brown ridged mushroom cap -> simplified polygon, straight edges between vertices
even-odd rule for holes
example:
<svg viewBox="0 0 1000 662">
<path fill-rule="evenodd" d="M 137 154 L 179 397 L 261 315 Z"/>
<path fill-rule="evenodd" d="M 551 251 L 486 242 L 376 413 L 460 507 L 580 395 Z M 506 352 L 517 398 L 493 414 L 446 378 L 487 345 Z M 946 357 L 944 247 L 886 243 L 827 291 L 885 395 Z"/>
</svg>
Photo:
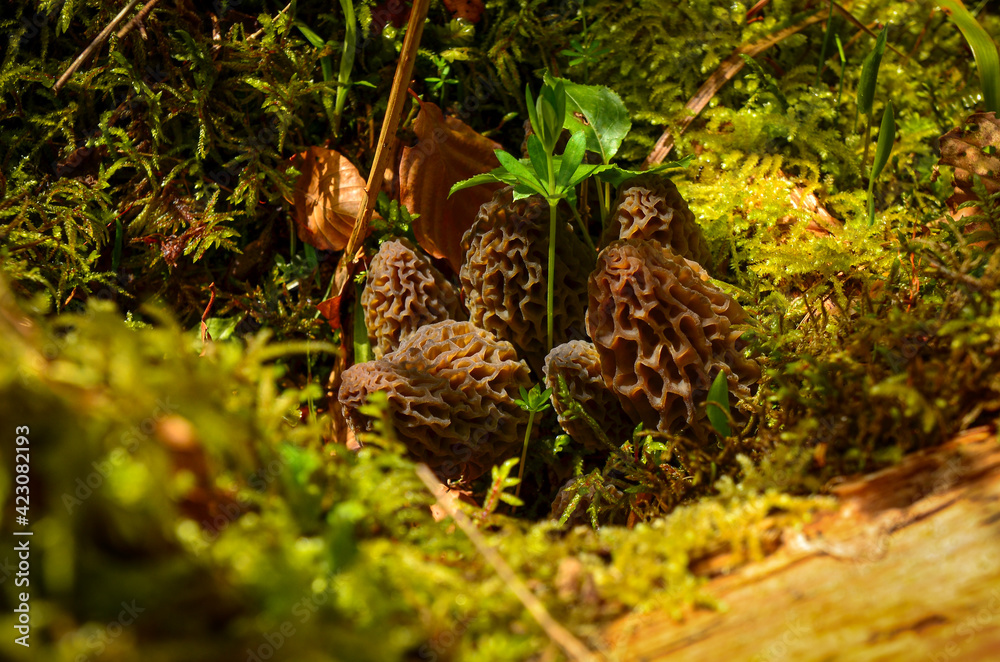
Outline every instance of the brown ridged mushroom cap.
<svg viewBox="0 0 1000 662">
<path fill-rule="evenodd" d="M 678 255 L 697 262 L 707 269 L 712 269 L 712 259 L 701 230 L 688 206 L 671 180 L 661 175 L 645 174 L 630 179 L 621 186 L 605 231 L 601 244 L 606 245 L 615 240 L 639 239 L 656 241 L 671 248 Z"/>
<path fill-rule="evenodd" d="M 531 380 L 527 365 L 518 359 L 512 345 L 469 323 L 447 320 L 422 327 L 408 336 L 396 350 L 377 360 L 352 366 L 343 375 L 338 397 L 355 429 L 367 429 L 368 421 L 357 411 L 374 391 L 386 391 L 388 398 L 388 413 L 397 434 L 417 459 L 426 463 L 444 479 L 475 479 L 516 452 L 522 442 L 528 415 L 514 403 L 521 387 L 529 388 Z"/>
<path fill-rule="evenodd" d="M 593 343 L 575 340 L 557 346 L 546 356 L 544 369 L 546 386 L 552 389 L 552 401 L 560 425 L 572 438 L 591 450 L 604 450 L 608 447 L 600 440 L 585 420 L 570 417 L 567 405 L 558 399 L 558 377 L 564 377 L 571 397 L 581 404 L 585 412 L 590 415 L 613 444 L 621 444 L 631 433 L 634 423 L 624 411 L 616 395 L 607 387 L 601 372 L 600 357 Z"/>
<path fill-rule="evenodd" d="M 514 201 L 512 188 L 508 187 L 496 193 L 492 201 L 483 205 L 473 225 L 463 238 L 466 260 L 460 272 L 462 290 L 471 321 L 515 345 L 533 368 L 540 372 L 546 352 L 546 300 L 549 216 L 547 203 L 538 195 Z M 586 278 L 591 264 L 587 248 L 568 226 L 560 224 L 556 257 L 554 315 L 554 345 L 584 336 L 584 318 L 586 306 Z"/>
<path fill-rule="evenodd" d="M 733 327 L 746 321 L 744 311 L 734 299 L 711 283 L 707 274 L 697 263 L 683 258 L 657 242 L 634 240 L 613 242 L 599 253 L 597 269 L 590 276 L 587 328 L 598 351 L 604 380 L 618 396 L 624 408 L 652 428 L 673 432 L 688 424 L 701 437 L 705 431 L 698 420 L 706 414 L 704 405 L 711 382 L 720 370 L 726 372 L 730 392 L 741 398 L 751 395 L 751 386 L 761 377 L 758 364 L 742 355 L 741 330 Z"/>
<path fill-rule="evenodd" d="M 395 239 L 383 242 L 369 266 L 367 282 L 361 297 L 368 332 L 375 358 L 380 358 L 397 347 L 403 339 L 421 326 L 443 320 L 464 318 L 456 289 L 411 242 L 405 239 Z"/>
</svg>

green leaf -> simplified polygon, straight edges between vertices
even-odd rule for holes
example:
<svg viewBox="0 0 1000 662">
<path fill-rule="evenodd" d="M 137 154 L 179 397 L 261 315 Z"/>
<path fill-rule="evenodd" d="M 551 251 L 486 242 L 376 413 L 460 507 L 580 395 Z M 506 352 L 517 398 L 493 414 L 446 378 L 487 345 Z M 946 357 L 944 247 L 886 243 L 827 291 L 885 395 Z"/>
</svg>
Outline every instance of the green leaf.
<svg viewBox="0 0 1000 662">
<path fill-rule="evenodd" d="M 243 313 L 232 317 L 224 317 L 226 318 L 213 317 L 206 320 L 206 328 L 211 338 L 215 341 L 223 341 L 229 339 L 233 334 L 236 328 L 243 318 Z"/>
<path fill-rule="evenodd" d="M 621 186 L 624 182 L 639 175 L 652 173 L 661 174 L 669 170 L 684 169 L 690 166 L 693 159 L 693 155 L 688 155 L 677 161 L 663 163 L 647 170 L 634 170 L 626 169 L 616 166 L 611 166 L 594 174 L 602 181 L 608 182 L 617 187 Z"/>
<path fill-rule="evenodd" d="M 1000 112 L 1000 59 L 996 44 L 982 26 L 963 4 L 960 0 L 940 0 L 940 5 L 951 12 L 951 19 L 959 28 L 972 50 L 979 72 L 980 80 L 986 111 Z"/>
<path fill-rule="evenodd" d="M 458 191 L 480 185 L 498 182 L 505 183 L 511 185 L 516 183 L 517 179 L 503 168 L 499 167 L 487 173 L 483 173 L 461 181 L 454 184 L 449 191 L 449 197 Z"/>
<path fill-rule="evenodd" d="M 353 347 L 354 351 L 354 361 L 356 364 L 371 361 L 373 356 L 364 317 L 360 303 L 363 290 L 363 284 L 357 284 L 354 311 Z"/>
<path fill-rule="evenodd" d="M 533 134 L 528 137 L 527 144 L 527 149 L 530 161 L 539 182 L 548 182 L 548 158 L 550 158 L 546 153 L 541 141 L 537 135 Z"/>
<path fill-rule="evenodd" d="M 540 183 L 536 175 L 529 166 L 530 162 L 527 164 L 517 159 L 512 155 L 503 150 L 495 150 L 495 154 L 505 170 L 516 177 L 519 183 L 528 184 L 533 184 L 540 187 Z"/>
<path fill-rule="evenodd" d="M 586 138 L 586 146 L 588 150 L 599 155 L 604 163 L 608 163 L 614 157 L 631 128 L 631 123 L 627 109 L 618 94 L 604 86 L 577 84 L 567 80 L 553 77 L 546 73 L 545 77 L 546 83 L 561 82 L 565 87 L 567 110 L 565 125 L 572 133 L 583 133 Z"/>
<path fill-rule="evenodd" d="M 515 183 L 513 191 L 513 200 L 516 201 L 527 198 L 533 195 L 539 194 L 544 196 L 544 193 L 540 192 L 533 188 L 520 183 Z"/>
<path fill-rule="evenodd" d="M 536 130 L 545 148 L 546 153 L 552 154 L 558 141 L 564 126 L 567 99 L 566 98 L 565 87 L 560 81 L 553 84 L 547 82 L 540 91 L 539 98 L 537 104 L 538 116 L 541 121 L 540 131 Z"/>
<path fill-rule="evenodd" d="M 588 164 L 580 164 L 575 170 L 568 183 L 570 190 L 585 179 L 616 167 L 610 164 L 598 164 L 594 165 Z"/>
<path fill-rule="evenodd" d="M 520 499 L 512 494 L 505 492 L 501 492 L 499 495 L 499 499 L 505 503 L 514 506 L 523 506 L 524 502 Z"/>
<path fill-rule="evenodd" d="M 895 136 L 895 124 L 892 103 L 890 98 L 884 111 L 879 133 L 870 180 L 869 179 L 868 198 L 869 226 L 874 222 L 874 206 L 873 193 L 875 180 L 884 168 L 887 163 L 893 147 Z"/>
<path fill-rule="evenodd" d="M 707 401 L 707 413 L 709 420 L 713 427 L 721 436 L 726 437 L 731 436 L 731 430 L 728 418 L 729 410 L 729 402 L 728 383 L 725 371 L 720 370 L 709 390 Z"/>
<path fill-rule="evenodd" d="M 302 23 L 296 22 L 296 26 L 314 48 L 322 48 L 325 44 L 324 40 L 321 38 L 313 31 Z"/>
<path fill-rule="evenodd" d="M 539 122 L 536 104 L 530 89 L 530 85 L 526 85 L 525 96 L 529 119 L 531 125 L 534 133 L 537 135 L 541 126 Z"/>
<path fill-rule="evenodd" d="M 560 189 L 565 189 L 571 186 L 570 183 L 572 175 L 581 164 L 585 155 L 586 147 L 586 141 L 583 133 L 575 133 L 569 140 L 562 156 L 561 164 L 556 176 L 556 186 Z"/>
<path fill-rule="evenodd" d="M 872 173 L 872 179 L 875 179 L 880 174 L 887 162 L 892 149 L 895 137 L 895 123 L 892 102 L 890 98 L 884 111 L 879 134 L 878 142 L 876 148 Z"/>
<path fill-rule="evenodd" d="M 885 48 L 888 23 L 879 34 L 874 48 L 866 58 L 863 64 L 857 92 L 857 103 L 860 114 L 871 115 L 879 67 Z"/>
</svg>

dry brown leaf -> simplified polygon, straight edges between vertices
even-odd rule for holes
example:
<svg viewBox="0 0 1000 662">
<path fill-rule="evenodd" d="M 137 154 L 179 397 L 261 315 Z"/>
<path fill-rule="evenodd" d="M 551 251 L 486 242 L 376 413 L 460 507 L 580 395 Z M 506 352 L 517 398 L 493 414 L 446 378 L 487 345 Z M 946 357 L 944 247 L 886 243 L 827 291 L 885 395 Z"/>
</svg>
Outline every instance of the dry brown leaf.
<svg viewBox="0 0 1000 662">
<path fill-rule="evenodd" d="M 484 5 L 483 0 L 444 0 L 444 4 L 447 10 L 452 14 L 453 18 L 460 18 L 468 20 L 473 23 L 477 23 L 480 19 L 484 11 Z"/>
<path fill-rule="evenodd" d="M 940 138 L 941 155 L 939 165 L 953 166 L 955 193 L 948 201 L 953 212 L 958 212 L 957 207 L 965 201 L 978 199 L 972 191 L 972 181 L 973 175 L 979 176 L 987 190 L 992 193 L 1000 189 L 1000 159 L 997 151 L 1000 147 L 1000 120 L 992 113 L 976 113 L 967 118 L 963 127 L 953 129 Z"/>
<path fill-rule="evenodd" d="M 476 132 L 458 118 L 444 117 L 440 108 L 433 103 L 424 102 L 412 125 L 419 142 L 403 149 L 399 177 L 401 203 L 421 217 L 414 222 L 414 235 L 423 249 L 434 257 L 446 259 L 457 273 L 464 258 L 460 246 L 463 234 L 472 224 L 481 205 L 489 201 L 502 184 L 482 185 L 460 191 L 449 198 L 448 193 L 454 183 L 491 170 L 500 165 L 493 151 L 501 146 Z"/>
<path fill-rule="evenodd" d="M 298 236 L 303 241 L 321 250 L 341 250 L 347 245 L 359 208 L 363 202 L 366 183 L 354 165 L 344 156 L 336 151 L 317 147 L 311 147 L 296 157 L 296 166 L 300 172 L 294 191 L 293 205 Z"/>
</svg>

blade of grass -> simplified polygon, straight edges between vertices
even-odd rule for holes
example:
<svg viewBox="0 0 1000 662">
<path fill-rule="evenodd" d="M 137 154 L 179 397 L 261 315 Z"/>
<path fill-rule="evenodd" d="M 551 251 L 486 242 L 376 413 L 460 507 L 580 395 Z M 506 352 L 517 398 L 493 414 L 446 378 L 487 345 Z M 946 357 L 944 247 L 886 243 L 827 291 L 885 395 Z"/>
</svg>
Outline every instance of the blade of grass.
<svg viewBox="0 0 1000 662">
<path fill-rule="evenodd" d="M 354 361 L 355 364 L 367 362 L 373 359 L 372 351 L 370 342 L 364 317 L 364 312 L 361 305 L 361 301 L 363 289 L 363 285 L 357 283 L 356 288 L 355 304 L 353 314 L 354 320 L 353 339 Z"/>
<path fill-rule="evenodd" d="M 895 124 L 892 103 L 890 98 L 884 111 L 879 133 L 871 176 L 869 181 L 868 196 L 869 227 L 874 223 L 874 202 L 873 198 L 874 182 L 887 163 L 892 150 L 895 137 Z"/>
<path fill-rule="evenodd" d="M 939 5 L 949 11 L 951 19 L 959 28 L 972 50 L 979 72 L 981 87 L 986 111 L 1000 112 L 1000 56 L 995 42 L 960 0 L 940 0 Z"/>
<path fill-rule="evenodd" d="M 886 25 L 879 35 L 875 46 L 866 58 L 863 64 L 857 91 L 857 103 L 855 121 L 856 127 L 858 114 L 865 114 L 867 121 L 864 142 L 864 152 L 862 162 L 862 168 L 867 161 L 872 121 L 871 116 L 877 79 L 881 61 L 884 52 L 888 25 Z"/>
<path fill-rule="evenodd" d="M 345 17 L 345 38 L 338 76 L 338 87 L 334 111 L 335 122 L 333 127 L 335 135 L 339 135 L 340 123 L 345 103 L 356 51 L 357 25 L 353 5 L 353 0 L 341 0 L 341 4 Z"/>
<path fill-rule="evenodd" d="M 823 70 L 827 52 L 829 48 L 832 30 L 832 25 L 834 8 L 831 2 L 825 29 L 824 38 L 822 45 L 814 83 L 814 87 L 818 87 L 820 81 L 820 77 Z"/>
<path fill-rule="evenodd" d="M 857 92 L 857 98 L 858 112 L 865 115 L 871 114 L 878 74 L 882 57 L 885 50 L 886 36 L 888 25 L 886 25 L 878 36 L 875 46 L 866 58 L 863 64 Z"/>
<path fill-rule="evenodd" d="M 835 37 L 837 47 L 841 62 L 841 68 L 836 107 L 839 109 L 843 88 L 847 62 L 839 35 L 838 33 Z"/>
</svg>

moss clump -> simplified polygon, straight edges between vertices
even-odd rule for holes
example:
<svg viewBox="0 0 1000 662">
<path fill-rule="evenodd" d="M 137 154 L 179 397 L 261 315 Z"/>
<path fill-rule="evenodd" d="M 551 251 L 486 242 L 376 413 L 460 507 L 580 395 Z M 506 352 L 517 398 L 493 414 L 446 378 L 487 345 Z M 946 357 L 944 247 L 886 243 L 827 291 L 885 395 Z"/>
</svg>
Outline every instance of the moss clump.
<svg viewBox="0 0 1000 662">
<path fill-rule="evenodd" d="M 29 426 L 32 452 L 32 519 L 39 545 L 32 571 L 32 607 L 38 615 L 31 654 L 69 660 L 93 652 L 107 623 L 115 621 L 124 600 L 144 610 L 125 634 L 104 642 L 121 660 L 172 659 L 181 648 L 191 660 L 235 659 L 261 649 L 289 623 L 296 633 L 283 639 L 281 656 L 338 660 L 337 650 L 351 650 L 351 659 L 401 660 L 423 651 L 470 660 L 523 660 L 543 646 L 544 636 L 467 540 L 430 516 L 431 499 L 392 435 L 378 427 L 359 454 L 322 444 L 324 421 L 299 415 L 303 392 L 278 386 L 282 368 L 273 361 L 305 347 L 268 343 L 266 337 L 212 344 L 198 358 L 194 334 L 181 332 L 168 317 L 146 310 L 157 322 L 150 328 L 131 330 L 110 304 L 94 304 L 84 313 L 41 320 L 23 312 L 6 288 L 0 294 L 0 394 L 4 419 Z M 553 521 L 535 524 L 495 515 L 488 536 L 520 573 L 549 586 L 549 607 L 586 636 L 596 635 L 595 625 L 631 608 L 657 606 L 678 610 L 694 602 L 710 602 L 686 561 L 727 546 L 751 559 L 758 552 L 761 535 L 781 523 L 801 522 L 828 501 L 735 489 L 727 481 L 716 498 L 679 509 L 651 526 L 561 532 Z M 561 562 L 578 558 L 597 593 L 584 609 L 553 585 Z M 6 478 L 0 485 L 0 501 L 13 502 L 13 484 Z M 12 476 L 13 448 L 4 449 L 4 476 Z M 3 591 L 9 602 L 17 589 L 8 582 Z M 20 650 L 10 649 L 11 659 L 28 659 Z"/>
<path fill-rule="evenodd" d="M 0 22 L 11 35 L 0 76 L 0 415 L 31 430 L 34 651 L 0 643 L 6 658 L 71 660 L 103 650 L 121 660 L 336 659 L 525 660 L 540 655 L 547 639 L 469 542 L 430 515 L 431 499 L 376 408 L 367 413 L 377 423 L 357 454 L 331 442 L 320 381 L 334 361 L 322 341 L 340 339 L 317 314 L 339 256 L 297 244 L 286 200 L 297 173 L 285 161 L 308 146 L 335 147 L 363 169 L 369 162 L 403 30 L 389 3 L 356 2 L 362 31 L 343 118 L 332 117 L 338 85 L 323 77 L 324 63 L 337 65 L 347 26 L 328 3 L 254 0 L 197 11 L 189 4 L 154 9 L 140 30 L 110 40 L 56 95 L 52 83 L 118 10 L 103 3 L 18 0 Z M 559 619 L 592 644 L 606 621 L 634 609 L 663 609 L 676 616 L 693 605 L 718 606 L 691 568 L 697 559 L 726 550 L 736 564 L 765 554 L 779 527 L 795 527 L 832 502 L 822 492 L 834 475 L 873 470 L 962 429 L 994 421 L 1000 408 L 1000 260 L 993 249 L 1000 209 L 997 196 L 973 182 L 979 210 L 960 224 L 945 217 L 949 172 L 934 180 L 935 140 L 973 110 L 975 73 L 957 31 L 930 4 L 878 1 L 857 5 L 863 23 L 892 20 L 888 41 L 908 57 L 887 53 L 878 84 L 897 108 L 898 141 L 880 181 L 875 224 L 866 225 L 862 134 L 853 125 L 855 85 L 870 40 L 847 41 L 846 25 L 834 19 L 849 61 L 841 95 L 836 60 L 817 72 L 825 25 L 817 22 L 773 46 L 729 83 L 677 140 L 677 152 L 694 155 L 693 166 L 675 178 L 719 266 L 716 283 L 755 319 L 746 334 L 764 369 L 757 393 L 738 404 L 747 421 L 727 440 L 637 429 L 587 448 L 560 433 L 554 412 L 538 416 L 518 511 L 503 507 L 482 519 L 482 530 Z M 486 18 L 476 25 L 453 20 L 444 3 L 433 2 L 413 88 L 509 148 L 522 143 L 520 91 L 546 67 L 583 82 L 601 80 L 621 94 L 637 123 L 621 154 L 638 162 L 665 128 L 677 129 L 686 102 L 732 50 L 802 21 L 803 2 L 775 0 L 758 9 L 703 0 L 575 3 L 486 1 Z M 544 519 L 557 489 L 575 476 L 584 487 L 622 498 L 593 503 L 574 529 Z M 9 514 L 14 506 L 13 448 L 0 449 L 0 498 Z M 405 226 L 409 216 L 385 199 L 380 236 Z M 587 413 L 559 386 L 561 412 L 593 430 Z M 144 611 L 119 635 L 114 623 L 125 601 Z M 602 45 L 576 65 L 563 51 L 580 41 Z M 465 486 L 480 505 L 487 497 L 487 479 Z M 978 19 L 996 34 L 997 13 L 985 6 Z M 302 36 L 300 23 L 328 43 L 318 48 Z M 589 202 L 597 235 L 596 189 L 578 197 Z M 6 581 L 0 594 L 13 605 L 18 588 Z M 965 234 L 973 223 L 993 236 Z"/>
</svg>

